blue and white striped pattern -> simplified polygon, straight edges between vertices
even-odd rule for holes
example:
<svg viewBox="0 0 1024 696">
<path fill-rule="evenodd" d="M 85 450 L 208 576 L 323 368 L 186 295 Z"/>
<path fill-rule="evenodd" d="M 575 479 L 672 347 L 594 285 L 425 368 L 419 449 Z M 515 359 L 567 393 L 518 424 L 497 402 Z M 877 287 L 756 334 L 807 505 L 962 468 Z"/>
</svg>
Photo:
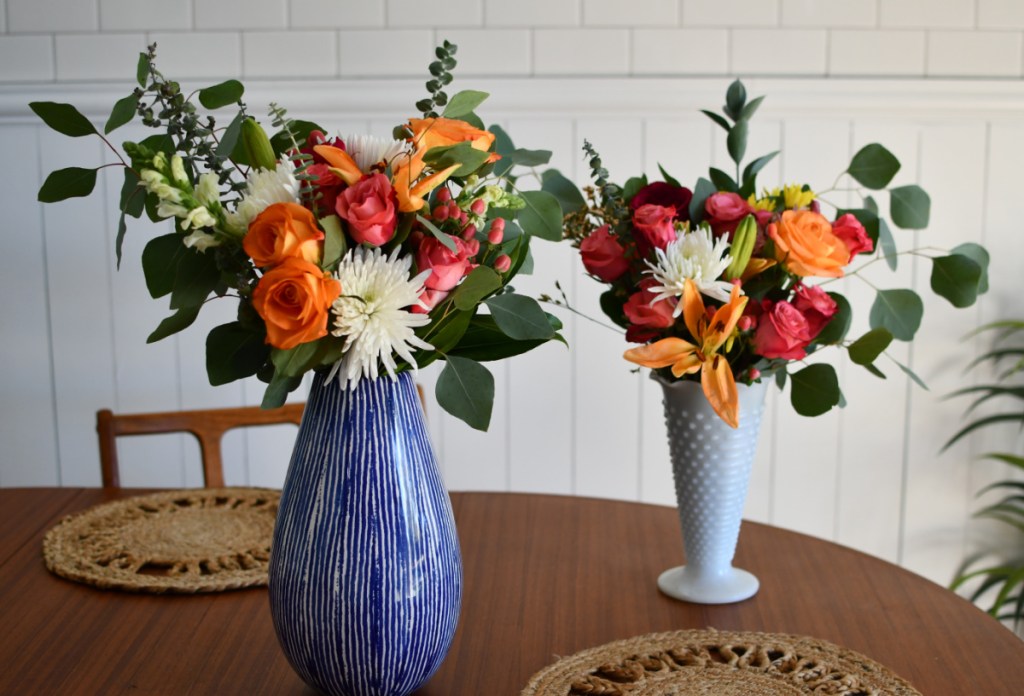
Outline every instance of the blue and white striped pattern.
<svg viewBox="0 0 1024 696">
<path fill-rule="evenodd" d="M 462 564 L 450 500 L 440 477 L 414 383 L 406 371 L 396 382 L 386 378 L 362 380 L 354 391 L 341 390 L 337 384 L 324 385 L 322 373 L 315 376 L 285 482 L 274 535 L 270 567 L 270 603 L 278 639 L 293 668 L 310 685 L 331 696 L 405 696 L 421 686 L 441 664 L 455 632 L 461 599 Z"/>
</svg>

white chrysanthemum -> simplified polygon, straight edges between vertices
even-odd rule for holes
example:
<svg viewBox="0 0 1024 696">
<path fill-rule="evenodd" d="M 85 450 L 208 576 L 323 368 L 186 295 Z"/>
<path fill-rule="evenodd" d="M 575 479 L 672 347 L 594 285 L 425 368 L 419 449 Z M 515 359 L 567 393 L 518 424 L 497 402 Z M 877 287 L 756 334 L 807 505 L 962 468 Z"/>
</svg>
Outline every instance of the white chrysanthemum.
<svg viewBox="0 0 1024 696">
<path fill-rule="evenodd" d="M 409 146 L 407 142 L 371 135 L 358 134 L 360 135 L 349 135 L 343 139 L 346 151 L 353 159 L 361 172 L 368 173 L 373 166 L 381 162 L 389 163 L 398 156 L 408 150 Z"/>
<path fill-rule="evenodd" d="M 250 172 L 247 179 L 247 189 L 235 211 L 227 215 L 229 226 L 241 231 L 245 231 L 253 219 L 271 205 L 277 203 L 297 203 L 300 199 L 300 184 L 295 175 L 295 166 L 290 160 L 283 160 L 272 170 L 261 170 L 254 167 Z"/>
<path fill-rule="evenodd" d="M 410 279 L 411 257 L 397 258 L 398 248 L 386 258 L 378 248 L 370 250 L 360 247 L 350 251 L 340 262 L 336 275 L 341 284 L 342 294 L 332 305 L 333 322 L 331 332 L 335 336 L 344 337 L 343 356 L 332 371 L 329 380 L 338 374 L 340 385 L 354 388 L 361 378 L 377 378 L 381 363 L 392 378 L 396 377 L 396 354 L 416 368 L 411 348 L 432 349 L 431 345 L 414 335 L 415 328 L 428 324 L 430 320 L 428 314 L 414 314 L 407 308 L 420 303 L 419 297 L 429 269 Z"/>
<path fill-rule="evenodd" d="M 668 244 L 664 250 L 656 248 L 657 264 L 648 263 L 650 270 L 645 271 L 661 284 L 650 288 L 651 292 L 658 293 L 652 303 L 669 298 L 682 296 L 686 279 L 691 279 L 702 293 L 719 301 L 728 302 L 732 284 L 719 278 L 732 261 L 732 257 L 726 253 L 729 245 L 724 236 L 714 240 L 710 229 L 706 228 L 680 233 L 675 241 Z M 678 303 L 672 315 L 677 316 L 682 312 L 683 304 Z"/>
</svg>

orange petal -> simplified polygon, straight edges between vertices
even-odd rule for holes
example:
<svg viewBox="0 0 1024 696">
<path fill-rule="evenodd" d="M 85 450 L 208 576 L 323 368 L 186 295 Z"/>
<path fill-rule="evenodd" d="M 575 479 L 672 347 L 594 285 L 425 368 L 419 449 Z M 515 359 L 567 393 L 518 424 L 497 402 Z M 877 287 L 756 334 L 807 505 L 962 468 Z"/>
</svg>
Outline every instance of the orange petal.
<svg viewBox="0 0 1024 696">
<path fill-rule="evenodd" d="M 733 428 L 738 428 L 739 411 L 738 394 L 731 367 L 725 357 L 716 355 L 712 360 L 704 362 L 701 373 L 701 382 L 703 391 L 711 406 L 719 417 Z"/>
<path fill-rule="evenodd" d="M 690 279 L 686 279 L 684 287 L 683 300 L 683 313 L 685 323 L 691 335 L 699 344 L 702 340 L 702 327 L 706 321 L 705 306 L 699 290 L 694 282 Z"/>
<path fill-rule="evenodd" d="M 677 378 L 687 374 L 692 374 L 701 369 L 702 362 L 695 351 L 684 356 L 672 365 L 671 373 Z"/>
<path fill-rule="evenodd" d="M 627 350 L 624 354 L 624 358 L 631 362 L 653 369 L 663 368 L 683 360 L 687 355 L 696 351 L 696 346 L 682 339 L 675 337 L 668 337 L 654 343 L 641 346 Z"/>
<path fill-rule="evenodd" d="M 741 316 L 749 298 L 740 294 L 740 289 L 739 285 L 734 285 L 730 295 L 730 301 L 718 309 L 711 321 L 709 332 L 705 339 L 705 352 L 714 353 L 732 334 L 738 321 Z"/>
<path fill-rule="evenodd" d="M 332 172 L 344 181 L 347 185 L 351 186 L 358 182 L 362 177 L 362 173 L 350 155 L 345 151 L 333 146 L 325 145 L 318 145 L 313 148 L 316 153 L 325 159 L 330 167 Z"/>
<path fill-rule="evenodd" d="M 744 282 L 766 270 L 776 264 L 775 260 L 763 258 L 751 258 L 741 276 L 741 281 Z"/>
</svg>

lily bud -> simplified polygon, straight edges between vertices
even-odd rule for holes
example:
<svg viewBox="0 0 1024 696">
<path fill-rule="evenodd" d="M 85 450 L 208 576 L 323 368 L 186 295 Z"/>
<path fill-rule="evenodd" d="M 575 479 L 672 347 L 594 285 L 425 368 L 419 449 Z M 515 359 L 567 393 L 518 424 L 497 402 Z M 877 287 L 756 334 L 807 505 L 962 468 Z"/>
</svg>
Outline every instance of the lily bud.
<svg viewBox="0 0 1024 696">
<path fill-rule="evenodd" d="M 271 170 L 276 168 L 277 162 L 270 141 L 262 127 L 252 118 L 246 118 L 241 124 L 241 135 L 244 149 L 251 165 L 256 169 Z"/>
<path fill-rule="evenodd" d="M 747 215 L 736 229 L 730 249 L 731 262 L 724 273 L 724 279 L 731 280 L 741 277 L 750 260 L 756 239 L 757 231 L 756 221 L 754 215 Z"/>
</svg>

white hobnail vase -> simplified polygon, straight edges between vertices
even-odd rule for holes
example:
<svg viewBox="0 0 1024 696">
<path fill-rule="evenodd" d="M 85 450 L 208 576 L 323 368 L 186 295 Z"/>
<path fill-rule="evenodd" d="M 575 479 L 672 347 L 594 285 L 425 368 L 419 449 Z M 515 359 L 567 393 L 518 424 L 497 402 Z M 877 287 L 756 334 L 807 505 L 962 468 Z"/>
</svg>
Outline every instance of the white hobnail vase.
<svg viewBox="0 0 1024 696">
<path fill-rule="evenodd" d="M 663 402 L 686 559 L 686 565 L 665 570 L 658 579 L 659 590 L 673 598 L 703 604 L 735 603 L 753 596 L 759 588 L 759 581 L 752 573 L 732 566 L 759 433 L 767 386 L 767 380 L 751 385 L 737 385 L 739 397 L 739 428 L 733 429 L 714 412 L 704 395 L 699 382 L 689 381 L 668 382 L 652 374 L 663 389 Z"/>
</svg>

